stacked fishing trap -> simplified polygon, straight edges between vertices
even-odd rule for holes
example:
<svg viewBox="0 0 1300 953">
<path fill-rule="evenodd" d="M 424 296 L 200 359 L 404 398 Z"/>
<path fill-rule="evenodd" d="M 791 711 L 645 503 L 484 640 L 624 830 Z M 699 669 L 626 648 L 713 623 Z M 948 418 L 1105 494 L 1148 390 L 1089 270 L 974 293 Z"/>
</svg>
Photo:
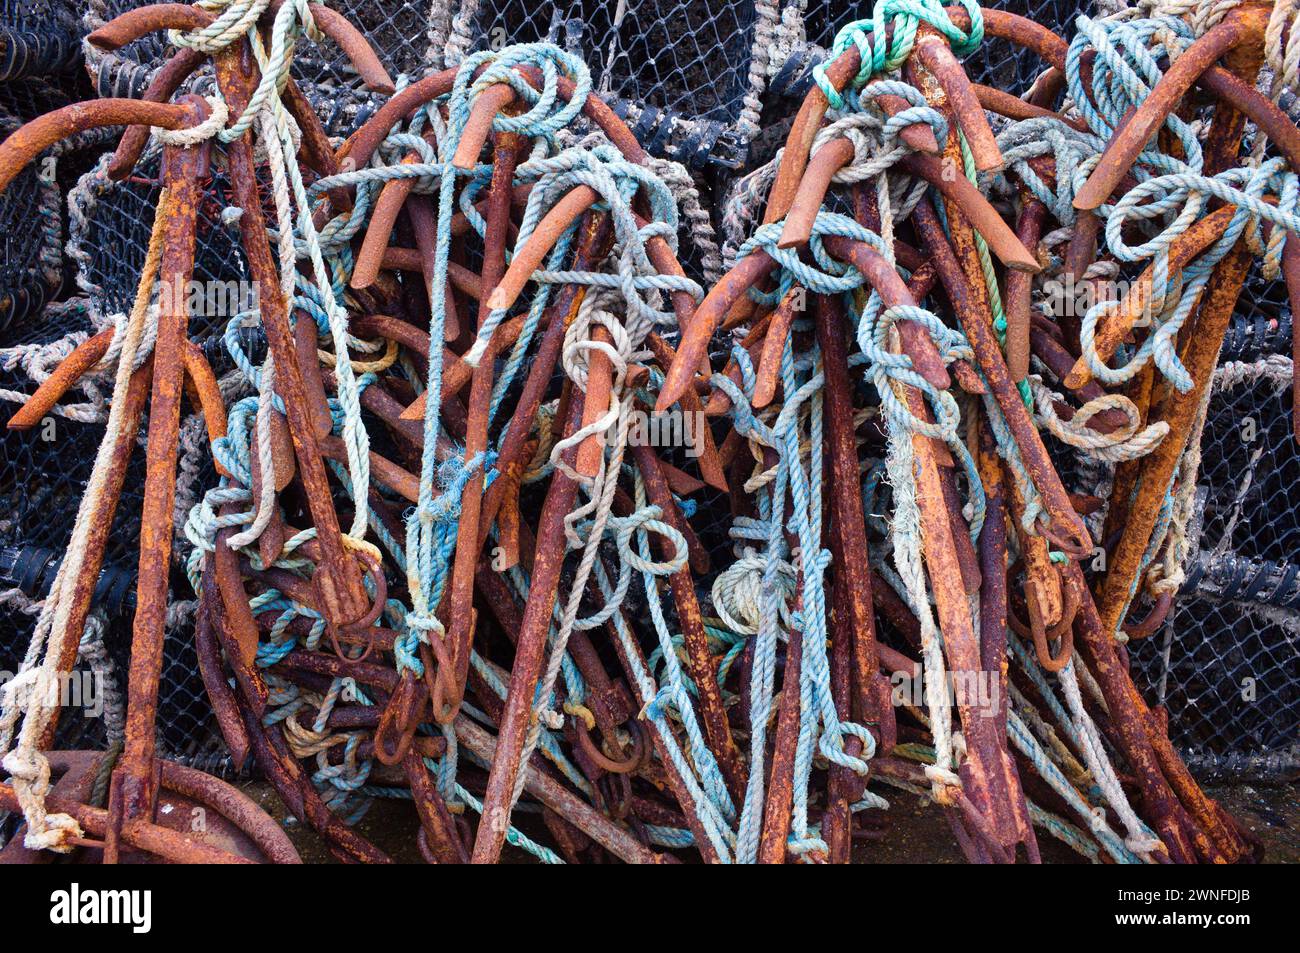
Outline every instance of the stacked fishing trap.
<svg viewBox="0 0 1300 953">
<path fill-rule="evenodd" d="M 11 15 L 0 92 L 0 199 L 19 221 L 5 264 L 0 389 L 11 429 L 0 443 L 0 589 L 4 858 L 296 862 L 284 830 L 230 782 L 254 775 L 341 860 L 389 860 L 354 824 L 379 798 L 411 802 L 406 837 L 430 863 L 493 862 L 519 850 L 543 862 L 868 862 L 900 791 L 932 805 L 971 862 L 1040 861 L 1044 833 L 1092 862 L 1248 862 L 1259 845 L 1201 789 L 1198 776 L 1292 777 L 1300 709 L 1300 519 L 1291 306 L 1300 294 L 1299 193 L 1292 2 L 1151 3 L 1104 10 L 881 0 L 869 12 L 841 2 L 411 3 L 206 0 L 192 6 L 97 0 L 79 17 L 53 3 L 40 28 Z M 61 76 L 83 54 L 84 76 L 30 88 L 30 63 Z M 177 803 L 213 815 L 201 829 Z"/>
</svg>

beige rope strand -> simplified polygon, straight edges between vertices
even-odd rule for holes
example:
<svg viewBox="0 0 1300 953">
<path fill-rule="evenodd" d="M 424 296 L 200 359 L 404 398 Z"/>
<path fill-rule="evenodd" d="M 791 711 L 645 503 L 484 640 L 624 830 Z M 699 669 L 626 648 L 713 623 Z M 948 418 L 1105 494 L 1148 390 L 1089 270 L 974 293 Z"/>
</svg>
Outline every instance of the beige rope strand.
<svg viewBox="0 0 1300 953">
<path fill-rule="evenodd" d="M 45 801 L 50 779 L 50 766 L 37 747 L 58 706 L 58 680 L 66 674 L 57 668 L 67 646 L 80 640 L 82 633 L 69 631 L 72 586 L 83 573 L 88 537 L 103 498 L 111 461 L 120 440 L 135 440 L 135 433 L 123 433 L 127 389 L 133 372 L 134 356 L 142 340 L 162 252 L 164 224 L 169 216 L 171 196 L 165 188 L 160 195 L 147 254 L 124 339 L 121 359 L 118 364 L 106 435 L 99 448 L 89 483 L 82 499 L 67 552 L 41 611 L 29 649 L 17 677 L 6 685 L 0 722 L 0 751 L 4 751 L 3 766 L 8 771 L 27 824 L 25 847 L 67 852 L 73 848 L 68 839 L 83 835 L 78 823 L 66 813 L 46 814 Z M 9 750 L 20 710 L 24 717 L 15 748 Z"/>
</svg>

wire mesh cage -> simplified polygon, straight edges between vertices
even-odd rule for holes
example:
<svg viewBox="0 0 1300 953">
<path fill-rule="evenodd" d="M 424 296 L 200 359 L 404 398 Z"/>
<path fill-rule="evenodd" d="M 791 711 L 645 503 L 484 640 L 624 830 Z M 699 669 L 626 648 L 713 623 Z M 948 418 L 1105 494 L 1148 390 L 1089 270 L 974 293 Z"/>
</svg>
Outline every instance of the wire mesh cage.
<svg viewBox="0 0 1300 953">
<path fill-rule="evenodd" d="M 82 298 L 49 307 L 38 318 L 13 327 L 0 341 L 7 360 L 0 372 L 0 409 L 7 417 L 64 354 L 132 307 L 160 188 L 159 152 L 150 150 L 126 180 L 114 183 L 105 175 L 106 155 L 79 179 L 68 195 L 69 248 Z M 48 418 L 30 432 L 5 432 L 0 441 L 0 505 L 9 516 L 0 527 L 0 589 L 18 589 L 0 616 L 0 631 L 5 631 L 3 663 L 13 669 L 30 637 L 34 621 L 29 602 L 44 596 L 54 578 L 103 434 L 102 392 L 92 384 L 86 391 L 90 400 L 69 418 Z M 193 645 L 193 596 L 178 562 L 174 566 L 159 702 L 159 741 L 164 754 L 223 772 L 231 770 L 211 725 L 211 711 L 198 672 Z M 129 656 L 144 473 L 143 453 L 136 453 L 128 471 L 96 592 L 96 631 L 101 634 L 108 661 L 90 672 L 104 682 L 125 672 Z M 194 279 L 203 289 L 237 289 L 246 284 L 244 259 L 233 227 L 222 221 L 228 183 L 219 172 L 205 182 L 205 199 L 198 211 Z M 201 417 L 191 416 L 184 420 L 176 506 L 178 533 L 190 506 L 216 481 Z M 240 303 L 238 295 L 208 296 L 191 311 L 189 334 L 220 374 L 232 367 L 222 337 Z M 92 747 L 112 740 L 112 718 L 98 723 L 64 725 L 62 740 Z M 260 342 L 244 340 L 245 351 L 256 360 Z"/>
<path fill-rule="evenodd" d="M 103 159 L 80 180 L 69 196 L 71 223 L 69 247 L 77 265 L 77 283 L 99 316 L 129 311 L 136 294 L 138 277 L 144 264 L 156 203 L 161 190 L 159 151 L 153 150 L 145 154 L 130 177 L 118 183 L 107 178 Z M 224 332 L 239 300 L 234 290 L 246 283 L 247 271 L 236 226 L 222 221 L 222 212 L 228 205 L 228 183 L 223 173 L 217 172 L 205 180 L 204 196 L 197 215 L 194 283 L 206 289 L 229 289 L 233 292 L 225 297 L 207 296 L 191 308 L 189 336 L 202 347 L 209 345 Z"/>
<path fill-rule="evenodd" d="M 98 137 L 92 136 L 66 142 L 48 151 L 34 164 L 24 169 L 0 197 L 0 229 L 3 233 L 3 245 L 0 249 L 0 328 L 36 312 L 58 292 L 63 280 L 63 226 L 62 199 L 68 176 L 63 158 L 92 144 Z M 69 100 L 61 90 L 38 78 L 0 82 L 0 141 L 25 122 L 45 112 L 67 104 Z"/>
<path fill-rule="evenodd" d="M 591 67 L 595 89 L 623 115 L 651 153 L 694 163 L 715 162 L 735 166 L 743 159 L 745 102 L 752 89 L 750 62 L 759 16 L 775 20 L 775 4 L 748 0 L 625 0 L 615 5 L 583 1 L 540 5 L 511 0 L 435 0 L 428 2 L 373 0 L 338 0 L 330 5 L 360 29 L 392 76 L 413 78 L 458 62 L 470 51 L 536 41 L 550 41 L 580 56 Z M 361 123 L 379 101 L 367 91 L 341 51 L 328 41 L 301 44 L 292 71 L 330 133 L 343 135 Z M 139 96 L 168 52 L 163 37 L 155 34 L 112 53 L 94 52 L 91 64 L 101 95 Z M 92 0 L 85 16 L 86 27 L 93 29 L 121 12 L 142 5 L 141 0 Z"/>
<path fill-rule="evenodd" d="M 1295 738 L 1300 722 L 1300 511 L 1286 496 L 1300 477 L 1300 456 L 1289 432 L 1290 314 L 1281 285 L 1251 278 L 1227 341 L 1204 433 L 1196 520 L 1183 590 L 1162 629 L 1128 648 L 1134 673 L 1150 700 L 1167 710 L 1172 736 L 1198 771 L 1279 777 L 1300 765 Z M 842 0 L 684 2 L 677 0 L 527 4 L 513 0 L 335 0 L 329 4 L 361 28 L 395 79 L 458 62 L 469 50 L 546 39 L 579 54 L 591 67 L 597 91 L 615 104 L 649 151 L 706 171 L 715 197 L 733 172 L 751 168 L 767 154 L 750 147 L 760 125 L 773 131 L 774 147 L 838 29 L 865 9 Z M 0 571 L 4 585 L 36 598 L 51 579 L 103 427 L 59 419 L 57 441 L 43 442 L 38 433 L 6 434 L 0 441 Z M 85 177 L 70 198 L 71 236 L 80 286 L 98 318 L 129 308 L 146 245 L 158 186 L 157 156 L 151 154 L 125 183 L 111 184 L 98 170 Z M 193 661 L 189 625 L 180 613 L 170 631 L 159 721 L 169 753 L 205 749 L 210 737 L 207 706 Z M 332 135 L 345 135 L 366 118 L 376 102 L 336 49 L 303 43 L 293 70 Z M 129 617 L 141 475 L 138 460 L 129 477 L 101 587 L 107 649 L 121 672 L 130 635 Z M 204 282 L 241 281 L 246 275 L 235 234 L 222 220 L 224 187 L 218 174 L 201 209 L 195 277 Z M 168 52 L 164 36 L 154 35 L 90 62 L 100 95 L 139 95 Z M 1026 90 L 1043 65 L 1032 55 L 992 40 L 965 62 L 974 79 L 1009 90 Z M 85 311 L 55 309 L 39 325 L 10 327 L 0 345 L 48 345 L 95 328 Z M 1082 5 L 1065 0 L 1035 5 L 1017 0 L 999 6 L 1028 16 L 1065 36 Z M 0 607 L 1 662 L 12 670 L 33 618 L 16 604 Z M 0 213 L 26 195 L 21 221 L 34 221 L 50 194 L 31 169 L 6 194 Z M 214 363 L 225 357 L 221 337 L 228 316 L 197 315 L 189 330 Z M 143 0 L 91 0 L 83 26 L 94 27 Z M 11 305 L 11 314 L 36 313 L 54 288 L 44 279 Z M 34 245 L 26 260 L 41 261 L 38 230 L 9 227 L 6 239 Z M 30 390 L 29 381 L 12 368 L 0 372 L 4 389 Z M 730 547 L 725 531 L 704 529 L 706 546 Z M 0 86 L 0 125 L 7 100 L 20 86 Z M 3 260 L 7 270 L 24 260 L 16 246 Z M 706 189 L 704 217 L 720 213 Z M 10 109 L 18 117 L 39 105 L 34 101 Z M 722 512 L 724 499 L 698 503 Z M 0 271 L 0 290 L 14 279 Z"/>
<path fill-rule="evenodd" d="M 65 551 L 104 430 L 102 404 L 96 407 L 93 399 L 68 415 L 49 416 L 32 430 L 5 430 L 0 438 L 0 585 L 0 671 L 16 672 L 36 623 L 36 602 L 47 594 Z M 88 705 L 69 705 L 69 715 L 61 720 L 59 746 L 99 747 L 121 735 L 123 679 L 128 664 L 144 474 L 144 451 L 136 451 L 127 472 L 96 587 L 93 614 L 82 641 L 79 665 L 71 683 L 85 686 Z M 203 749 L 210 737 L 210 711 L 198 672 L 192 641 L 192 604 L 184 601 L 188 590 L 182 574 L 175 575 L 159 701 L 159 739 L 167 754 L 186 755 Z M 0 366 L 0 413 L 7 419 L 17 408 L 19 399 L 65 355 L 96 330 L 82 301 L 75 301 L 47 308 L 41 319 L 9 330 L 0 340 L 6 358 Z M 201 470 L 188 479 L 182 463 L 177 509 L 193 502 L 195 486 L 212 482 L 212 474 Z M 197 417 L 185 425 L 194 430 Z"/>
<path fill-rule="evenodd" d="M 1292 434 L 1291 403 L 1292 359 L 1277 352 L 1288 345 L 1293 320 L 1272 286 L 1261 284 L 1261 296 L 1243 299 L 1243 308 L 1228 335 L 1206 417 L 1185 581 L 1172 613 L 1157 633 L 1129 646 L 1132 669 L 1151 701 L 1167 710 L 1171 737 L 1201 773 L 1266 779 L 1292 776 L 1300 767 L 1300 513 L 1291 494 L 1300 476 L 1300 450 Z"/>
<path fill-rule="evenodd" d="M 150 34 L 118 50 L 108 52 L 95 49 L 87 44 L 86 65 L 92 77 L 98 95 L 102 97 L 140 97 L 146 89 L 153 72 L 166 60 L 167 48 L 165 39 L 159 34 Z M 88 0 L 82 19 L 83 29 L 87 32 L 93 31 L 124 12 L 145 5 L 141 0 Z"/>
<path fill-rule="evenodd" d="M 77 7 L 73 0 L 0 0 L 0 81 L 70 71 L 79 60 L 81 31 Z"/>
<path fill-rule="evenodd" d="M 1278 780 L 1293 776 L 1300 761 L 1296 730 L 1300 719 L 1300 673 L 1296 669 L 1300 588 L 1296 584 L 1298 567 L 1228 558 L 1194 563 L 1186 588 L 1162 631 L 1129 649 L 1134 671 L 1147 682 L 1147 696 L 1167 712 L 1171 736 L 1194 771 L 1209 776 Z"/>
</svg>

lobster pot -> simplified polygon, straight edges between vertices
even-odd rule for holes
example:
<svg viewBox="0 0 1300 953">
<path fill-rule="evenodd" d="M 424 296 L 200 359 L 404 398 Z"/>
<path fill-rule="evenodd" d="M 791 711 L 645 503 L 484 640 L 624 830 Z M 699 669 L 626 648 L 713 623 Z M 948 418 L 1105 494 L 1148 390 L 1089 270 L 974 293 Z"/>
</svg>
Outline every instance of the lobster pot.
<svg viewBox="0 0 1300 953">
<path fill-rule="evenodd" d="M 0 327 L 7 326 L 38 310 L 58 289 L 62 281 L 61 224 L 61 197 L 51 156 L 22 170 L 6 191 L 0 195 L 0 226 L 4 233 L 4 250 L 0 257 Z M 6 138 L 25 122 L 46 109 L 67 104 L 62 96 L 38 79 L 0 83 L 0 140 Z"/>
<path fill-rule="evenodd" d="M 69 196 L 70 218 L 69 253 L 77 264 L 77 285 L 86 294 L 92 313 L 102 316 L 129 312 L 136 296 L 138 279 L 145 262 L 151 230 L 160 191 L 159 151 L 151 146 L 128 179 L 113 183 L 104 173 L 104 160 L 82 177 Z M 213 361 L 225 353 L 221 338 L 240 305 L 248 277 L 236 222 L 224 223 L 222 213 L 227 206 L 227 179 L 220 172 L 212 176 L 197 215 L 193 294 L 186 296 L 190 309 L 189 335 Z M 218 373 L 224 368 L 214 365 Z"/>
<path fill-rule="evenodd" d="M 1154 635 L 1128 645 L 1134 677 L 1151 702 L 1168 711 L 1170 734 L 1195 769 L 1204 774 L 1267 780 L 1293 775 L 1300 766 L 1300 512 L 1293 491 L 1300 479 L 1300 453 L 1291 431 L 1291 359 L 1278 351 L 1290 349 L 1291 314 L 1268 296 L 1279 292 L 1262 284 L 1268 294 L 1254 299 L 1243 297 L 1243 311 L 1229 332 L 1215 380 L 1201 446 L 1202 455 L 1183 586 L 1167 621 Z"/>
<path fill-rule="evenodd" d="M 569 50 L 589 63 L 597 91 L 616 107 L 651 152 L 698 164 L 710 162 L 739 165 L 746 137 L 736 135 L 752 84 L 750 64 L 758 20 L 775 23 L 777 5 L 769 0 L 626 0 L 618 5 L 593 2 L 530 3 L 514 0 L 336 0 L 328 5 L 353 23 L 364 35 L 394 79 L 411 78 L 458 63 L 470 51 L 545 40 Z M 319 46 L 306 40 L 297 47 L 292 72 L 332 134 L 344 135 L 361 123 L 382 100 L 365 89 L 343 52 L 327 39 Z M 169 52 L 163 34 L 153 34 L 115 52 L 89 51 L 91 68 L 101 95 L 139 96 Z M 92 30 L 126 10 L 144 5 L 144 0 L 90 0 L 84 26 Z"/>
<path fill-rule="evenodd" d="M 0 81 L 71 71 L 80 59 L 81 27 L 77 13 L 78 5 L 71 0 L 0 0 Z"/>
<path fill-rule="evenodd" d="M 138 98 L 143 94 L 154 72 L 164 62 L 168 49 L 165 37 L 159 33 L 152 33 L 118 50 L 107 53 L 86 44 L 86 66 L 99 97 Z M 84 7 L 82 26 L 85 33 L 92 32 L 117 16 L 132 9 L 147 5 L 147 0 L 89 0 Z"/>
<path fill-rule="evenodd" d="M 33 603 L 46 595 L 65 552 L 103 433 L 107 410 L 74 391 L 62 403 L 86 406 L 80 420 L 54 414 L 29 431 L 0 430 L 0 651 L 0 671 L 16 672 L 29 644 L 36 621 Z M 143 449 L 137 448 L 128 470 L 110 534 L 77 669 L 71 684 L 73 702 L 61 718 L 57 747 L 101 746 L 120 737 L 124 686 L 129 657 L 145 465 Z M 192 595 L 178 563 L 174 568 L 163 672 L 160 686 L 158 728 L 160 746 L 170 755 L 186 757 L 210 747 L 210 713 L 193 649 Z M 17 409 L 19 396 L 33 392 L 42 365 L 47 374 L 65 354 L 95 331 L 85 307 L 75 302 L 51 307 L 42 320 L 0 336 L 0 414 L 6 419 Z M 181 461 L 178 509 L 194 494 L 193 486 L 213 480 L 210 470 L 187 475 L 187 462 Z M 111 379 L 101 388 L 105 400 L 111 390 Z M 84 704 L 75 703 L 78 690 Z"/>
</svg>

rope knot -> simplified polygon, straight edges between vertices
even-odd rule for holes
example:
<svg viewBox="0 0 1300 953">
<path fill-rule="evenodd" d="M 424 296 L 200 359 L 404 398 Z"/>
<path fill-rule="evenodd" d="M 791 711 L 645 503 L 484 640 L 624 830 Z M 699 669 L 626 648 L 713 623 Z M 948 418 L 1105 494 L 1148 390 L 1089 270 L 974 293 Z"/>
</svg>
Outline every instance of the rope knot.
<svg viewBox="0 0 1300 953">
<path fill-rule="evenodd" d="M 218 94 L 205 97 L 210 109 L 210 114 L 206 119 L 196 125 L 174 130 L 170 130 L 159 127 L 152 127 L 153 135 L 165 145 L 177 147 L 190 147 L 217 136 L 222 130 L 228 117 L 228 108 L 224 100 Z"/>
<path fill-rule="evenodd" d="M 495 83 L 509 84 L 530 109 L 518 116 L 497 115 L 492 123 L 495 131 L 515 132 L 533 138 L 549 138 L 572 123 L 581 112 L 592 89 L 590 71 L 581 59 L 550 43 L 515 44 L 500 51 L 482 51 L 463 60 L 454 82 L 450 103 L 452 129 L 463 128 L 472 100 Z M 574 91 L 566 102 L 559 102 L 558 81 L 561 73 L 574 83 Z M 531 67 L 542 72 L 542 90 L 537 90 L 520 71 L 518 67 Z"/>
<path fill-rule="evenodd" d="M 197 5 L 205 9 L 222 11 L 209 25 L 188 33 L 175 30 L 168 31 L 168 39 L 173 46 L 190 48 L 210 55 L 215 54 L 244 37 L 255 28 L 258 21 L 270 5 L 270 0 L 208 0 Z"/>
<path fill-rule="evenodd" d="M 50 767 L 47 759 L 37 751 L 21 748 L 4 755 L 3 766 L 10 776 L 28 828 L 23 845 L 32 850 L 48 849 L 60 853 L 69 853 L 75 845 L 71 841 L 84 835 L 76 819 L 65 813 L 46 813 L 44 799 L 50 788 Z"/>
<path fill-rule="evenodd" d="M 858 48 L 861 59 L 861 66 L 853 81 L 854 86 L 861 87 L 875 74 L 897 70 L 912 52 L 920 22 L 926 22 L 945 37 L 956 54 L 964 56 L 974 52 L 982 43 L 984 31 L 981 8 L 972 0 L 960 0 L 960 4 L 971 20 L 970 32 L 962 31 L 952 22 L 939 0 L 877 0 L 871 18 L 854 21 L 841 28 L 832 44 L 831 59 L 837 58 L 852 45 Z M 834 109 L 844 108 L 844 99 L 829 80 L 824 64 L 818 64 L 813 71 L 814 79 Z M 892 41 L 887 45 L 885 39 L 891 26 L 893 30 Z"/>
<path fill-rule="evenodd" d="M 948 768 L 933 764 L 929 764 L 924 766 L 924 774 L 931 782 L 933 800 L 943 806 L 955 806 L 962 789 L 962 783 L 960 777 Z"/>
</svg>

